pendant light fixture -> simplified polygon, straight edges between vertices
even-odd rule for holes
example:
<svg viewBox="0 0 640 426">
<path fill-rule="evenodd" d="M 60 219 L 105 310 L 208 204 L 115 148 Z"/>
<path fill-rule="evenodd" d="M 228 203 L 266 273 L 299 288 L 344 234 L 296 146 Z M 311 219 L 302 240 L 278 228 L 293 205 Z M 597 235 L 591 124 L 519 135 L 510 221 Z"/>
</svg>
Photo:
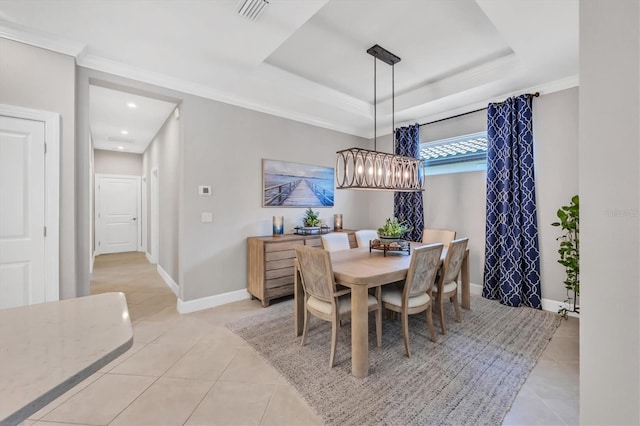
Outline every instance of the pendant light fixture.
<svg viewBox="0 0 640 426">
<path fill-rule="evenodd" d="M 338 151 L 335 172 L 337 189 L 383 190 L 388 191 L 409 192 L 422 191 L 422 185 L 421 160 L 416 158 L 386 153 L 377 151 L 377 60 L 381 60 L 392 67 L 392 132 L 391 132 L 393 152 L 395 152 L 395 83 L 394 66 L 402 59 L 376 44 L 366 51 L 374 57 L 374 151 L 358 148 L 354 148 Z"/>
</svg>

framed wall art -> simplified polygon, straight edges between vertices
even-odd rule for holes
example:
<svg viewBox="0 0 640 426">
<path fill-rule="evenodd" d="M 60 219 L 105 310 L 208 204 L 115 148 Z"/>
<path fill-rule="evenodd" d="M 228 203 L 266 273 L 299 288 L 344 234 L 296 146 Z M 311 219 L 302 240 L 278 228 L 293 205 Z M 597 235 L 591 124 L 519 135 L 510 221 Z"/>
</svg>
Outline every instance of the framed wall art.
<svg viewBox="0 0 640 426">
<path fill-rule="evenodd" d="M 334 168 L 274 160 L 262 159 L 263 188 L 262 195 L 263 199 L 262 203 L 263 207 L 334 207 Z"/>
</svg>

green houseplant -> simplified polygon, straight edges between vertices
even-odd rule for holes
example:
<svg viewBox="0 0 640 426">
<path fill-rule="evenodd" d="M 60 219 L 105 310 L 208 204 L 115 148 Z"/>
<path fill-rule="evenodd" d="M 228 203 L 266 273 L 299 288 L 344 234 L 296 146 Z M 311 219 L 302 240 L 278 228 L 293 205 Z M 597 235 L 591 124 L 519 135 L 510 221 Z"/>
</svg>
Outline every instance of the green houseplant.
<svg viewBox="0 0 640 426">
<path fill-rule="evenodd" d="M 579 313 L 579 308 L 577 304 L 577 298 L 579 297 L 580 289 L 579 260 L 579 195 L 574 195 L 571 200 L 571 203 L 558 209 L 557 214 L 559 221 L 551 224 L 553 226 L 560 227 L 563 233 L 556 239 L 561 243 L 558 252 L 560 256 L 558 262 L 565 267 L 566 277 L 564 282 L 567 293 L 567 298 L 563 306 L 561 306 L 558 312 L 566 319 L 569 312 Z"/>
<path fill-rule="evenodd" d="M 379 236 L 381 240 L 397 240 L 401 238 L 405 233 L 413 230 L 404 221 L 400 222 L 395 218 L 387 218 L 385 224 L 377 230 Z"/>
<path fill-rule="evenodd" d="M 317 227 L 319 226 L 321 222 L 319 218 L 319 212 L 315 212 L 310 208 L 309 208 L 305 211 L 305 215 L 303 219 L 303 225 L 306 227 Z"/>
</svg>

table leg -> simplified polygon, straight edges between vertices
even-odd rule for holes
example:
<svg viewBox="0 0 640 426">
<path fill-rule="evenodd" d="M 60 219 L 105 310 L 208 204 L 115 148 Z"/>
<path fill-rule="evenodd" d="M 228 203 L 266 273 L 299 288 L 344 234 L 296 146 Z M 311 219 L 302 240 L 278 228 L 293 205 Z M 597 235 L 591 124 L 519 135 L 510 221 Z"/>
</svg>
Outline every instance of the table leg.
<svg viewBox="0 0 640 426">
<path fill-rule="evenodd" d="M 465 254 L 461 268 L 461 296 L 462 300 L 461 304 L 462 308 L 466 309 L 470 309 L 470 289 L 469 266 L 469 251 L 467 248 Z"/>
<path fill-rule="evenodd" d="M 351 298 L 352 311 L 351 314 L 352 336 L 352 374 L 356 377 L 363 378 L 368 376 L 369 363 L 368 358 L 368 290 L 366 286 L 356 285 L 352 287 Z"/>
<path fill-rule="evenodd" d="M 300 275 L 297 266 L 294 269 L 294 327 L 295 335 L 298 336 L 302 335 L 303 328 L 304 324 L 304 292 Z"/>
</svg>

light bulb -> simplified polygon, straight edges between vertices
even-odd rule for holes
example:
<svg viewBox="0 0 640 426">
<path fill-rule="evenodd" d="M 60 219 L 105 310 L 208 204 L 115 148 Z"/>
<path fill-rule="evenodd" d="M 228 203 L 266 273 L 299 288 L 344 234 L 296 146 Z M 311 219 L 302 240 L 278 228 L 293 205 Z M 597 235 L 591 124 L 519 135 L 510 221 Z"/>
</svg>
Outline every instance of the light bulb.
<svg viewBox="0 0 640 426">
<path fill-rule="evenodd" d="M 369 175 L 373 175 L 373 167 L 369 167 L 368 172 Z"/>
<path fill-rule="evenodd" d="M 357 173 L 360 174 L 362 174 L 363 170 L 362 166 L 360 164 L 357 169 Z"/>
</svg>

